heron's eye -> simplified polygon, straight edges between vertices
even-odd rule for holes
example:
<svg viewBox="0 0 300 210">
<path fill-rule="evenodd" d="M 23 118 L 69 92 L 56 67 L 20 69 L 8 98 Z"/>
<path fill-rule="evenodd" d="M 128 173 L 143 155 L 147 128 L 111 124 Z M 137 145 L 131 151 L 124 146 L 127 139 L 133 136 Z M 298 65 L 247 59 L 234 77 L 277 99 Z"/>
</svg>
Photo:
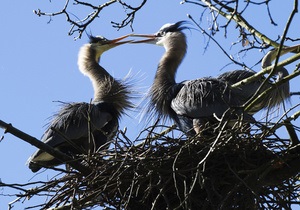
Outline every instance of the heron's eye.
<svg viewBox="0 0 300 210">
<path fill-rule="evenodd" d="M 155 35 L 159 37 L 165 36 L 167 32 L 164 30 L 162 31 L 160 31 Z"/>
<path fill-rule="evenodd" d="M 101 44 L 108 42 L 109 41 L 105 38 L 101 37 L 100 39 L 99 37 L 98 43 Z"/>
</svg>

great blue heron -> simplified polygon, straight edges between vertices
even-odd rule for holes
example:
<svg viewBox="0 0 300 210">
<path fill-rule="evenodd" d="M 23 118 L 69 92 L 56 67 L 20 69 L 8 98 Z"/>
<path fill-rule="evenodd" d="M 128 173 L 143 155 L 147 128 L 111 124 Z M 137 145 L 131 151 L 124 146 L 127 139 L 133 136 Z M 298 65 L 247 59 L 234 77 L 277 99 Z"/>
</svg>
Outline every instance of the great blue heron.
<svg viewBox="0 0 300 210">
<path fill-rule="evenodd" d="M 78 56 L 78 62 L 79 70 L 85 75 L 89 77 L 92 83 L 94 91 L 94 96 L 91 103 L 71 103 L 64 106 L 54 118 L 49 127 L 45 132 L 41 140 L 45 143 L 66 154 L 73 156 L 77 154 L 86 154 L 90 151 L 96 151 L 108 141 L 112 139 L 116 133 L 118 128 L 118 121 L 120 117 L 126 109 L 133 107 L 130 101 L 130 95 L 131 91 L 129 86 L 126 81 L 114 79 L 104 68 L 99 65 L 100 56 L 106 51 L 112 48 L 130 41 L 120 41 L 129 36 L 125 36 L 111 40 L 99 36 L 95 37 L 91 36 L 89 43 L 82 46 Z M 42 150 L 39 149 L 28 159 L 29 167 L 33 172 L 37 172 L 42 167 L 48 167 L 62 164 L 62 162 Z"/>
<path fill-rule="evenodd" d="M 233 89 L 230 85 L 239 80 L 254 74 L 247 71 L 236 71 L 232 74 L 224 74 L 218 78 L 207 77 L 188 81 L 184 81 L 180 83 L 176 83 L 175 78 L 176 72 L 186 53 L 187 46 L 186 41 L 186 37 L 182 30 L 187 28 L 184 20 L 173 24 L 166 24 L 155 34 L 148 35 L 142 34 L 138 34 L 132 35 L 138 37 L 145 37 L 149 39 L 132 42 L 135 43 L 149 43 L 159 45 L 164 47 L 166 51 L 159 62 L 154 81 L 149 93 L 150 97 L 149 110 L 154 110 L 156 115 L 173 119 L 180 129 L 189 135 L 193 135 L 200 132 L 201 128 L 206 122 L 215 121 L 214 117 L 221 117 L 228 108 L 233 107 L 239 107 L 253 95 L 262 81 L 244 86 L 242 89 Z M 283 101 L 289 94 L 289 86 L 287 82 L 285 85 L 279 87 L 283 92 L 280 98 L 273 99 L 267 97 L 264 101 L 268 101 L 269 107 Z M 252 116 L 254 109 L 251 112 L 243 114 L 245 119 L 252 120 Z M 256 108 L 255 112 L 265 107 L 264 104 Z M 279 71 L 278 74 L 285 75 L 285 72 Z M 237 79 L 234 82 L 232 78 Z M 275 100 L 277 102 L 269 102 Z"/>
<path fill-rule="evenodd" d="M 254 114 L 262 109 L 266 108 L 268 109 L 273 108 L 280 105 L 284 101 L 290 99 L 290 90 L 289 81 L 282 84 L 274 87 L 274 89 L 267 95 L 261 97 L 259 101 L 247 111 L 250 114 Z M 262 77 L 257 80 L 241 86 L 234 89 L 241 92 L 238 94 L 241 105 L 245 103 L 255 94 L 258 89 L 260 94 L 275 84 L 269 81 L 268 80 L 264 86 L 260 87 L 266 78 Z M 227 82 L 230 85 L 232 85 L 255 74 L 255 72 L 246 70 L 237 70 L 233 71 L 226 72 L 218 76 L 217 79 Z M 276 49 L 272 49 L 266 54 L 262 60 L 261 65 L 263 69 L 272 65 L 272 61 L 276 59 L 277 53 Z M 283 79 L 284 77 L 289 75 L 288 71 L 283 67 L 276 67 L 274 74 L 277 77 L 275 83 Z M 292 47 L 285 47 L 280 51 L 280 56 L 287 53 L 297 49 L 299 46 L 294 46 Z"/>
</svg>

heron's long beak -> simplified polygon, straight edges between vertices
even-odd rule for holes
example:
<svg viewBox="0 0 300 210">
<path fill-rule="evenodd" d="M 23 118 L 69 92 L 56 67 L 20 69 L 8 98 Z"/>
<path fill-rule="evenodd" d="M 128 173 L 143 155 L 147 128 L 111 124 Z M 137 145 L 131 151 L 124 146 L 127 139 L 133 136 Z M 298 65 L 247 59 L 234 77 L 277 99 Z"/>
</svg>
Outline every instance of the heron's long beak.
<svg viewBox="0 0 300 210">
<path fill-rule="evenodd" d="M 131 34 L 128 36 L 135 37 L 142 37 L 147 38 L 149 39 L 145 39 L 137 41 L 133 41 L 130 43 L 154 43 L 152 42 L 156 41 L 157 37 L 155 34 Z"/>
<path fill-rule="evenodd" d="M 108 44 L 114 44 L 112 45 L 116 46 L 127 43 L 134 41 L 132 40 L 120 41 L 122 40 L 132 35 L 133 34 L 127 34 L 129 35 L 121 36 L 121 37 L 110 40 L 109 40 Z"/>
</svg>

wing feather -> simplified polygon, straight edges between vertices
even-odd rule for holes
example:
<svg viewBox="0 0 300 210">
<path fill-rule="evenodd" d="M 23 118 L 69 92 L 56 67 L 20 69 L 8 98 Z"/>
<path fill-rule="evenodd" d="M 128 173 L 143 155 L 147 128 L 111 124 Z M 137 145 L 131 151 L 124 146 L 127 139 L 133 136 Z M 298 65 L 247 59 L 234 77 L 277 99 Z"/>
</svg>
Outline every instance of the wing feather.
<svg viewBox="0 0 300 210">
<path fill-rule="evenodd" d="M 114 136 L 118 128 L 118 119 L 112 110 L 111 106 L 106 103 L 89 104 L 87 103 L 71 103 L 66 105 L 57 113 L 41 139 L 43 142 L 65 153 L 79 153 L 80 148 L 85 151 L 90 148 L 98 149 L 101 145 L 105 144 L 108 140 Z M 54 159 L 54 157 L 41 150 L 37 150 L 28 160 L 30 168 L 34 171 L 40 170 L 41 165 L 55 165 L 59 163 L 59 161 Z M 88 140 L 90 135 L 89 131 L 91 131 L 94 143 L 90 146 Z"/>
<path fill-rule="evenodd" d="M 65 142 L 65 138 L 70 139 L 78 139 L 84 137 L 88 137 L 89 121 L 91 126 L 91 131 L 100 130 L 112 119 L 112 115 L 106 111 L 98 108 L 96 104 L 80 103 L 70 103 L 62 108 L 58 114 L 57 114 L 49 127 L 46 131 L 42 138 L 43 142 L 48 144 L 53 147 L 55 147 L 60 144 Z M 61 134 L 65 135 L 63 138 Z"/>
<path fill-rule="evenodd" d="M 180 115 L 192 118 L 201 118 L 210 117 L 214 114 L 221 116 L 229 107 L 238 105 L 238 101 L 236 97 L 234 97 L 234 93 L 226 83 L 214 78 L 207 77 L 203 78 L 186 82 L 171 103 L 172 109 L 179 115 Z"/>
</svg>

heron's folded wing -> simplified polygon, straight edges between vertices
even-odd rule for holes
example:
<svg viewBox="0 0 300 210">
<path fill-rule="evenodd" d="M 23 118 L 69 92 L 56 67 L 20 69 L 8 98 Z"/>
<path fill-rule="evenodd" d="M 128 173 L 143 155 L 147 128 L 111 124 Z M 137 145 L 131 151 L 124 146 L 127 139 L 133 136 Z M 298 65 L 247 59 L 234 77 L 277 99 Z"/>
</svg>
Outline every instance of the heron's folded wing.
<svg viewBox="0 0 300 210">
<path fill-rule="evenodd" d="M 214 113 L 215 114 L 220 117 L 230 106 L 234 106 L 238 103 L 234 97 L 232 92 L 225 82 L 221 82 L 214 78 L 203 78 L 199 79 L 186 82 L 185 84 L 178 93 L 176 97 L 172 100 L 171 105 L 172 109 L 179 115 L 181 115 L 193 118 L 211 117 Z"/>
<path fill-rule="evenodd" d="M 68 138 L 70 140 L 77 139 L 88 136 L 89 128 L 92 133 L 95 130 L 101 130 L 112 118 L 111 114 L 106 111 L 101 110 L 96 106 L 92 104 L 82 103 L 73 103 L 75 104 L 70 104 L 64 107 L 55 117 L 55 118 L 43 136 L 42 141 L 53 147 L 55 147 L 60 144 L 65 142 Z"/>
</svg>

